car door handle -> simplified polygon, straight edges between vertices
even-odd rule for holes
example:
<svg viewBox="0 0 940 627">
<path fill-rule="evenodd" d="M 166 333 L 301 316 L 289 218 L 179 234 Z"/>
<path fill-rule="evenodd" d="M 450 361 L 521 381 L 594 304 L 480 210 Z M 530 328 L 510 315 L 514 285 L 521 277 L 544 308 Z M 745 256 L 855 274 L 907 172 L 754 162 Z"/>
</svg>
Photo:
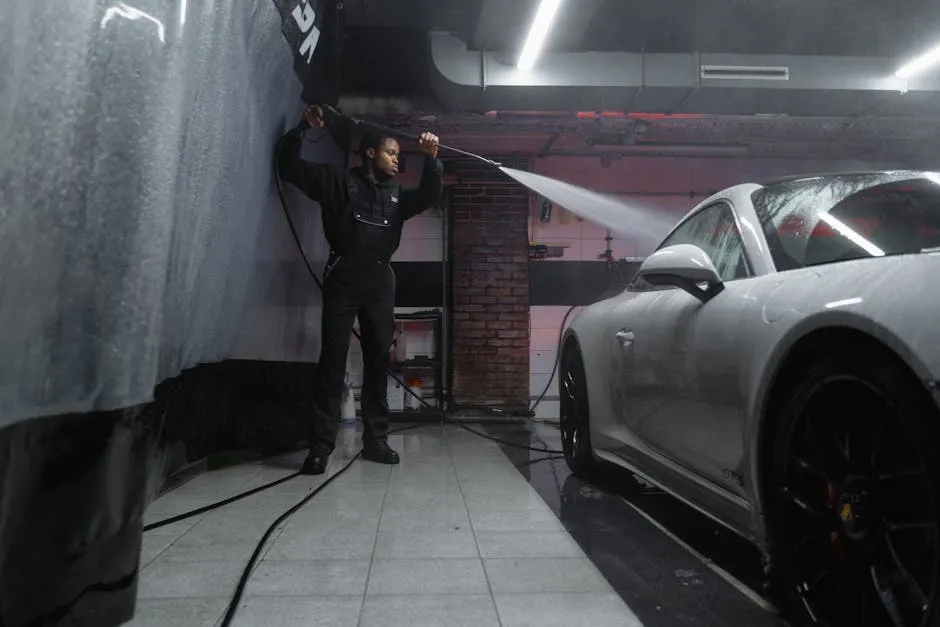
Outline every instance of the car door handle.
<svg viewBox="0 0 940 627">
<path fill-rule="evenodd" d="M 635 337 L 632 331 L 626 329 L 622 329 L 614 335 L 618 341 L 622 346 L 627 347 L 631 345 L 634 341 Z"/>
</svg>

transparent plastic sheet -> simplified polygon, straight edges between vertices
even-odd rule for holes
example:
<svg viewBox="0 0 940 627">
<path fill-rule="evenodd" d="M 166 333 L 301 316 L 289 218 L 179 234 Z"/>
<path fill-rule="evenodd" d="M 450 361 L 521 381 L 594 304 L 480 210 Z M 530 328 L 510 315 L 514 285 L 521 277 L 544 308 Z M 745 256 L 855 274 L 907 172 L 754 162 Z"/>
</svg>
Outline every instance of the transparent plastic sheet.
<svg viewBox="0 0 940 627">
<path fill-rule="evenodd" d="M 155 384 L 189 367 L 230 357 L 279 358 L 281 348 L 298 334 L 285 328 L 317 329 L 287 306 L 288 292 L 313 293 L 307 277 L 289 271 L 296 259 L 274 191 L 271 159 L 277 138 L 299 118 L 301 87 L 278 8 L 273 2 L 217 3 L 206 0 L 82 0 L 70 2 L 0 0 L 0 136 L 5 138 L 0 163 L 0 428 L 33 417 L 118 409 L 149 401 Z M 315 237 L 319 219 L 300 219 L 305 236 Z M 323 246 L 312 239 L 308 250 L 319 260 Z M 274 354 L 252 355 L 254 349 Z"/>
<path fill-rule="evenodd" d="M 231 357 L 313 361 L 319 348 L 319 296 L 293 246 L 273 182 L 273 151 L 278 138 L 300 118 L 302 87 L 282 2 L 219 3 L 208 0 L 76 0 L 72 2 L 0 0 L 0 341 L 0 627 L 67 624 L 108 627 L 128 618 L 134 607 L 143 510 L 160 483 L 164 453 L 162 413 L 172 398 L 173 378 L 189 367 Z M 315 264 L 326 258 L 318 211 L 288 187 L 294 221 Z M 329 138 L 305 146 L 309 158 L 341 161 L 344 155 Z"/>
</svg>

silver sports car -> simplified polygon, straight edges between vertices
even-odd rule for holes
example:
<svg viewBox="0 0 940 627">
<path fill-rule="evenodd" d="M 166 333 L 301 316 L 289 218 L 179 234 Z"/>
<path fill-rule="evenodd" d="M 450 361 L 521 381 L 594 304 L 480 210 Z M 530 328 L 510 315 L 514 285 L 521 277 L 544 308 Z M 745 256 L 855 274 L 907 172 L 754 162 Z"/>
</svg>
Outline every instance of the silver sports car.
<svg viewBox="0 0 940 627">
<path fill-rule="evenodd" d="M 623 293 L 585 308 L 564 334 L 560 361 L 561 425 L 566 460 L 574 473 L 588 478 L 608 461 L 623 466 L 752 541 L 763 550 L 771 597 L 799 624 L 835 626 L 923 626 L 940 624 L 936 610 L 940 569 L 940 458 L 931 453 L 940 441 L 940 175 L 927 172 L 892 171 L 802 177 L 731 187 L 705 200 L 685 216 L 644 263 Z"/>
</svg>

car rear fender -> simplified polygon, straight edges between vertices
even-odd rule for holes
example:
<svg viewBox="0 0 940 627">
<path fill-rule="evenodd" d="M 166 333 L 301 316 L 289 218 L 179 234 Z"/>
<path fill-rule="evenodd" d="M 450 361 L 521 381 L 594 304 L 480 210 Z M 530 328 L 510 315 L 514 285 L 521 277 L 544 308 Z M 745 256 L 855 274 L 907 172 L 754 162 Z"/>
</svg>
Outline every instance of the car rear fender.
<svg viewBox="0 0 940 627">
<path fill-rule="evenodd" d="M 752 497 L 759 538 L 763 538 L 763 514 L 766 508 L 766 497 L 762 465 L 762 451 L 766 450 L 769 421 L 773 408 L 769 406 L 773 391 L 789 358 L 804 347 L 824 341 L 827 334 L 858 333 L 890 350 L 904 362 L 918 379 L 925 383 L 932 380 L 929 368 L 909 344 L 902 339 L 899 334 L 865 316 L 850 310 L 826 310 L 798 320 L 787 328 L 783 320 L 764 328 L 768 330 L 777 327 L 779 336 L 764 342 L 757 342 L 751 359 L 752 367 L 750 371 L 756 374 L 751 386 L 752 395 L 748 402 L 748 444 L 749 470 L 754 479 L 751 483 L 753 492 Z"/>
</svg>

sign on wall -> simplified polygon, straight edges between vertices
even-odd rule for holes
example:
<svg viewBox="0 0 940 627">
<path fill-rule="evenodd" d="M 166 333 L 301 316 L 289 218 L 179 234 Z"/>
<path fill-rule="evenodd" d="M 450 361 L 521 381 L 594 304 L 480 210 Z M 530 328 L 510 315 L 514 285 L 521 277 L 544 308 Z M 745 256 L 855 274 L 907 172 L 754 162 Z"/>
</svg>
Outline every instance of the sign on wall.
<svg viewBox="0 0 940 627">
<path fill-rule="evenodd" d="M 343 2 L 336 0 L 273 0 L 281 17 L 283 34 L 294 55 L 294 69 L 303 86 L 302 99 L 309 104 L 326 104 L 335 106 L 338 102 L 342 84 L 342 60 L 344 33 Z"/>
</svg>

